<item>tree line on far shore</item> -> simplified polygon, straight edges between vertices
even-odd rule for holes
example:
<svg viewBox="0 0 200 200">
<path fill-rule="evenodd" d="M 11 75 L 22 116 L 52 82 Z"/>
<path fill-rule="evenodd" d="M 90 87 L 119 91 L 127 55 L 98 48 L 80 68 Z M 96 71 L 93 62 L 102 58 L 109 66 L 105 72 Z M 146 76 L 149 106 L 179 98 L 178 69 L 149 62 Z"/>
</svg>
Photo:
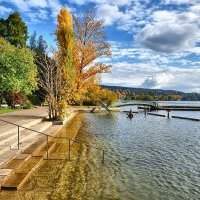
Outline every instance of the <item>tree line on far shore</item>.
<svg viewBox="0 0 200 200">
<path fill-rule="evenodd" d="M 192 92 L 194 93 L 188 93 L 175 90 L 154 89 L 142 88 L 137 88 L 118 86 L 110 86 L 102 85 L 103 88 L 111 90 L 117 94 L 118 98 L 125 100 L 134 100 L 153 101 L 200 101 L 200 94 L 198 93 Z"/>
<path fill-rule="evenodd" d="M 81 14 L 77 17 L 73 16 L 67 9 L 62 8 L 57 17 L 57 26 L 55 33 L 57 47 L 54 49 L 49 48 L 47 43 L 41 35 L 38 37 L 35 31 L 29 39 L 28 34 L 28 28 L 18 12 L 11 13 L 7 19 L 0 19 L 0 104 L 6 102 L 9 106 L 13 107 L 17 104 L 22 104 L 29 105 L 34 104 L 39 105 L 46 102 L 49 108 L 49 119 L 61 119 L 65 117 L 67 112 L 68 105 L 98 105 L 101 101 L 108 105 L 117 99 L 116 93 L 104 88 L 100 87 L 100 74 L 110 72 L 112 67 L 101 62 L 96 62 L 99 57 L 111 56 L 111 49 L 109 44 L 106 39 L 102 20 L 97 20 L 94 12 L 89 12 Z"/>
</svg>

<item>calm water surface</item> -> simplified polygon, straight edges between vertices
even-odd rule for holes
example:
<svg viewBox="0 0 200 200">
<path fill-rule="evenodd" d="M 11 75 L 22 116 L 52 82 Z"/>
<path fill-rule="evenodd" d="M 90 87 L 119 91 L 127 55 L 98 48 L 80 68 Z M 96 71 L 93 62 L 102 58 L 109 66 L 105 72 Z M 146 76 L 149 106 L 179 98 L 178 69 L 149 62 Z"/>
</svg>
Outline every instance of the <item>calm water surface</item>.
<svg viewBox="0 0 200 200">
<path fill-rule="evenodd" d="M 85 117 L 82 129 L 82 133 L 87 133 L 87 140 L 90 141 L 92 140 L 105 148 L 107 152 L 103 175 L 98 182 L 104 182 L 104 187 L 112 188 L 110 192 L 113 191 L 114 199 L 159 200 L 200 199 L 200 130 L 200 123 L 174 119 L 168 120 L 168 119 L 151 116 L 145 118 L 143 114 L 138 114 L 132 120 L 128 120 L 123 112 L 112 116 L 107 116 L 99 114 L 93 115 L 88 113 Z M 101 170 L 94 173 L 102 173 Z M 105 194 L 103 199 L 107 199 Z M 86 137 L 82 135 L 79 137 Z"/>
<path fill-rule="evenodd" d="M 33 175 L 22 192 L 17 194 L 22 198 L 31 199 L 62 199 L 105 200 L 196 200 L 200 199 L 200 123 L 190 121 L 175 119 L 169 119 L 152 116 L 145 117 L 143 113 L 138 114 L 131 120 L 127 119 L 125 113 L 115 113 L 111 115 L 103 114 L 83 114 L 79 117 L 82 121 L 82 126 L 78 134 L 78 138 L 96 146 L 104 148 L 106 151 L 104 166 L 101 162 L 102 156 L 102 152 L 82 145 L 74 144 L 73 150 L 72 161 L 48 161 L 44 162 L 40 169 Z"/>
</svg>

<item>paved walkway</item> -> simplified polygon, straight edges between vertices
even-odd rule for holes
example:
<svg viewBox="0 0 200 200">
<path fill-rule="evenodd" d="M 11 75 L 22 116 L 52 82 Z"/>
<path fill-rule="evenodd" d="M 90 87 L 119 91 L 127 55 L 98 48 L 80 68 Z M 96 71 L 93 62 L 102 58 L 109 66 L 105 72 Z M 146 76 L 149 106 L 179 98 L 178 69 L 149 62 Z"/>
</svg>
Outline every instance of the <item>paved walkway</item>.
<svg viewBox="0 0 200 200">
<path fill-rule="evenodd" d="M 29 128 L 42 132 L 44 132 L 53 125 L 52 124 L 51 122 L 43 121 L 43 117 L 47 117 L 48 111 L 47 113 L 47 108 L 43 107 L 38 107 L 36 108 L 16 111 L 10 113 L 0 114 L 0 166 L 8 160 L 20 152 L 17 148 L 18 134 L 17 126 L 3 122 L 1 119 Z M 42 137 L 42 135 L 22 128 L 20 128 L 20 150 L 22 150 L 26 148 L 38 140 Z"/>
<path fill-rule="evenodd" d="M 0 118 L 7 120 L 14 123 L 19 123 L 21 125 L 25 123 L 23 122 L 32 121 L 30 120 L 40 119 L 44 117 L 47 117 L 48 114 L 47 109 L 46 107 L 38 107 L 36 108 L 20 110 L 15 110 L 17 111 L 1 114 L 0 113 Z M 0 130 L 1 132 L 1 128 L 0 126 Z"/>
</svg>

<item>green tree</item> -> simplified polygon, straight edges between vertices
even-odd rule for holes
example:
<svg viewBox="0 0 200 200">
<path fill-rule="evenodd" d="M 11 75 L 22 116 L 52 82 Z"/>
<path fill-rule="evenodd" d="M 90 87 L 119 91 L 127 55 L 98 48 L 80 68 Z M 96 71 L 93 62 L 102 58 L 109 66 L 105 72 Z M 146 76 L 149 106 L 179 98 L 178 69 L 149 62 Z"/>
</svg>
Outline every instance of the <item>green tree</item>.
<svg viewBox="0 0 200 200">
<path fill-rule="evenodd" d="M 39 52 L 39 54 L 44 54 L 42 55 L 46 54 L 46 53 L 48 46 L 46 41 L 44 40 L 42 35 L 40 35 L 37 42 L 37 48 Z"/>
<path fill-rule="evenodd" d="M 29 48 L 35 52 L 36 54 L 36 56 L 40 57 L 41 55 L 45 55 L 47 53 L 47 49 L 48 47 L 47 43 L 44 39 L 42 35 L 40 35 L 37 39 L 37 33 L 35 32 L 30 36 L 29 43 Z"/>
<path fill-rule="evenodd" d="M 19 13 L 17 12 L 13 12 L 15 13 L 10 14 L 7 19 L 0 19 L 0 37 L 2 37 L 4 38 L 12 44 L 16 46 L 17 47 L 24 47 L 26 46 L 26 42 L 28 38 L 27 26 L 26 25 L 23 21 Z"/>
<path fill-rule="evenodd" d="M 29 46 L 31 50 L 33 50 L 37 49 L 37 34 L 35 30 L 34 32 L 31 36 L 29 40 Z"/>
<path fill-rule="evenodd" d="M 25 48 L 20 48 L 20 49 L 12 45 L 4 39 L 0 37 L 0 93 L 9 94 L 17 93 L 21 93 L 26 95 L 31 94 L 32 91 L 36 89 L 37 85 L 37 81 L 36 79 L 37 73 L 37 69 L 35 64 L 34 63 L 34 58 L 32 53 L 29 49 Z"/>
<path fill-rule="evenodd" d="M 47 50 L 48 46 L 46 41 L 45 41 L 41 35 L 38 38 L 36 32 L 35 32 L 30 36 L 29 43 L 29 47 L 34 53 L 34 59 L 36 66 L 37 64 L 38 78 L 39 83 L 40 81 L 44 78 L 42 73 L 41 73 L 43 70 L 43 65 L 45 65 L 44 61 L 45 62 L 48 59 L 47 54 Z M 30 98 L 34 105 L 35 104 L 40 105 L 45 100 L 46 92 L 42 87 L 41 89 L 40 83 L 38 86 L 38 88 L 30 97 Z"/>
</svg>

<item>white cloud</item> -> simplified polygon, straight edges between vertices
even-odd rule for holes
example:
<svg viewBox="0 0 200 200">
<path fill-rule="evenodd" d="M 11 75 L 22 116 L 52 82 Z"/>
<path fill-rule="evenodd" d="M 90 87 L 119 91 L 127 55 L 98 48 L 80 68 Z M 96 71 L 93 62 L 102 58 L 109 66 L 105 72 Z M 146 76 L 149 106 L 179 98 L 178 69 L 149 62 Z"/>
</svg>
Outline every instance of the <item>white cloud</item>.
<svg viewBox="0 0 200 200">
<path fill-rule="evenodd" d="M 46 10 L 42 9 L 38 9 L 37 12 L 28 12 L 27 15 L 29 18 L 30 23 L 40 23 L 45 20 L 47 20 L 49 17 L 49 12 Z"/>
<path fill-rule="evenodd" d="M 9 2 L 6 0 L 0 0 L 0 2 L 10 3 L 15 6 L 20 10 L 25 11 L 30 11 L 31 8 L 46 8 L 48 4 L 48 0 L 9 0 Z"/>
<path fill-rule="evenodd" d="M 110 0 L 70 0 L 70 3 L 77 4 L 77 5 L 81 5 L 89 3 L 102 4 L 107 4 L 111 5 L 110 4 L 118 6 L 131 5 L 129 4 L 135 0 L 114 0 L 116 1 Z"/>
<path fill-rule="evenodd" d="M 9 13 L 13 11 L 11 8 L 7 8 L 3 6 L 0 5 L 0 16 L 4 16 L 4 15 Z"/>
<path fill-rule="evenodd" d="M 167 71 L 162 72 L 162 71 L 160 72 L 155 74 L 145 79 L 141 86 L 141 87 L 148 88 L 162 88 L 166 87 L 169 83 L 173 81 L 173 79 L 175 79 L 174 73 L 173 75 L 171 72 Z"/>
<path fill-rule="evenodd" d="M 174 11 L 160 10 L 158 10 L 152 13 L 152 18 L 154 22 L 164 22 L 162 21 L 167 22 L 175 22 L 177 19 L 177 13 Z"/>
<path fill-rule="evenodd" d="M 48 0 L 48 6 L 51 11 L 52 15 L 52 16 L 54 19 L 57 15 L 60 9 L 63 7 L 59 0 L 55 0 L 51 1 L 53 0 Z"/>
<path fill-rule="evenodd" d="M 179 25 L 177 24 L 173 24 L 163 23 L 161 24 L 147 25 L 143 30 L 140 36 L 141 40 L 141 41 L 145 47 L 152 49 L 156 51 L 167 53 L 171 53 L 175 51 L 183 51 L 187 49 L 188 48 L 193 47 L 198 40 L 199 36 L 198 34 L 197 34 L 199 30 L 197 26 L 196 25 L 186 24 Z"/>
<path fill-rule="evenodd" d="M 37 7 L 42 8 L 46 8 L 48 5 L 48 1 L 46 0 L 30 0 L 28 1 L 24 1 L 24 3 L 27 2 L 30 7 L 34 7 L 39 8 Z"/>
<path fill-rule="evenodd" d="M 132 64 L 125 62 L 113 63 L 113 69 L 111 74 L 106 74 L 102 76 L 102 83 L 110 85 L 120 85 L 132 87 L 143 87 L 147 88 L 166 89 L 174 89 L 187 92 L 200 92 L 200 84 L 199 80 L 200 74 L 200 69 L 196 68 L 197 69 L 188 67 L 184 68 L 170 67 L 163 69 L 163 67 L 155 66 L 154 65 L 141 63 L 137 64 Z"/>
<path fill-rule="evenodd" d="M 187 4 L 192 4 L 199 3 L 200 1 L 198 0 L 163 0 L 163 3 L 166 4 L 172 4 L 176 5 Z"/>
<path fill-rule="evenodd" d="M 199 67 L 200 65 L 200 61 L 196 61 L 185 59 L 185 56 L 190 55 L 186 52 L 182 53 L 166 54 L 158 54 L 158 53 L 145 48 L 130 46 L 131 45 L 111 41 L 113 54 L 112 60 L 106 60 L 106 64 L 112 64 L 112 73 L 103 75 L 102 78 L 102 83 L 110 85 L 119 85 L 135 87 L 159 88 L 164 89 L 175 89 L 189 92 L 193 91 L 195 92 L 200 91 L 200 81 L 199 83 L 200 71 Z M 195 47 L 197 48 L 188 49 L 188 53 L 194 52 L 198 53 L 199 48 Z M 102 57 L 102 62 L 105 61 Z"/>
<path fill-rule="evenodd" d="M 120 12 L 118 7 L 114 5 L 103 4 L 98 6 L 97 7 L 97 14 L 98 18 L 102 19 L 104 20 L 104 24 L 107 25 L 111 25 L 117 21 L 121 18 L 123 14 Z"/>
<path fill-rule="evenodd" d="M 187 10 L 181 11 L 172 10 L 174 11 L 160 10 L 153 12 L 151 18 L 151 22 L 146 24 L 146 25 L 140 33 L 138 37 L 139 39 L 145 47 L 161 52 L 170 53 L 177 51 L 185 51 L 189 48 L 193 48 L 200 39 L 200 29 L 199 25 L 200 17 L 200 11 L 199 13 L 200 7 L 198 6 L 190 6 Z"/>
<path fill-rule="evenodd" d="M 9 2 L 6 0 L 0 0 L 0 2 L 5 3 L 5 2 L 13 6 L 22 13 L 27 17 L 30 23 L 39 23 L 44 22 L 41 20 L 47 20 L 51 17 L 54 22 L 56 21 L 56 17 L 59 11 L 62 7 L 65 7 L 69 9 L 75 11 L 71 8 L 70 8 L 66 5 L 62 4 L 60 0 L 9 0 Z M 10 8 L 7 8 L 7 10 L 4 9 L 4 13 L 6 11 Z"/>
</svg>

